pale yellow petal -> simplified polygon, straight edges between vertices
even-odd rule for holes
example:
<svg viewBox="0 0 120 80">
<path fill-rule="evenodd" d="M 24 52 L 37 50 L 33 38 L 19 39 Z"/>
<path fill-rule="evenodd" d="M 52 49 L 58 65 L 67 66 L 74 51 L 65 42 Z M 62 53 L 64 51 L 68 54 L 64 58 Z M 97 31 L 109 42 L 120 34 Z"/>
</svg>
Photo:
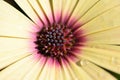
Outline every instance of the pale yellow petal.
<svg viewBox="0 0 120 80">
<path fill-rule="evenodd" d="M 116 45 L 109 45 L 101 44 L 97 45 L 93 44 L 87 44 L 89 45 L 85 45 L 90 47 L 93 48 L 98 48 L 107 50 L 120 52 L 120 47 Z"/>
<path fill-rule="evenodd" d="M 11 65 L 5 69 L 0 72 L 0 79 L 3 80 L 22 80 L 26 74 L 30 71 L 37 62 L 36 59 L 35 61 L 32 54 L 31 56 L 29 56 L 19 61 L 12 65 Z"/>
<path fill-rule="evenodd" d="M 85 31 L 84 35 L 88 35 L 98 32 L 106 30 L 106 29 L 110 29 L 115 27 L 120 26 L 120 15 L 119 17 L 120 11 L 120 6 L 116 6 L 118 7 L 115 7 L 111 9 L 105 13 L 97 17 L 88 23 L 82 26 L 80 29 L 83 29 Z"/>
<path fill-rule="evenodd" d="M 35 65 L 29 72 L 29 73 L 26 74 L 23 80 L 38 80 L 39 75 L 44 67 L 44 65 L 46 62 L 45 58 L 41 57 L 40 58 L 40 59 Z"/>
<path fill-rule="evenodd" d="M 63 66 L 62 64 L 62 71 L 63 79 L 66 80 L 73 80 L 73 77 L 70 72 L 67 66 L 68 66 L 66 63 L 62 62 Z"/>
<path fill-rule="evenodd" d="M 49 58 L 46 60 L 46 61 L 44 66 L 40 74 L 39 75 L 38 80 L 47 80 L 51 77 L 48 75 L 52 74 L 49 72 L 51 72 L 52 62 L 53 64 L 53 59 Z M 53 78 L 54 80 L 55 75 Z"/>
<path fill-rule="evenodd" d="M 65 80 L 63 72 L 63 70 L 60 66 L 60 68 L 55 68 L 57 69 L 56 72 L 55 80 Z"/>
<path fill-rule="evenodd" d="M 48 21 L 51 23 L 53 23 L 53 15 L 51 7 L 50 2 L 49 0 L 38 0 L 39 4 L 40 4 L 42 9 L 43 9 L 44 13 L 47 17 Z"/>
<path fill-rule="evenodd" d="M 80 64 L 83 70 L 84 69 L 93 79 L 94 80 L 118 80 L 115 78 L 110 74 L 106 71 L 92 63 L 86 60 L 82 59 L 80 62 Z"/>
<path fill-rule="evenodd" d="M 19 49 L 15 50 L 17 49 L 14 50 L 1 52 L 0 55 L 0 70 L 8 66 L 9 65 L 10 65 L 16 62 L 21 59 L 23 59 L 23 58 L 28 56 L 32 54 L 32 50 L 31 53 L 28 49 L 24 48 L 23 49 Z"/>
<path fill-rule="evenodd" d="M 70 66 L 74 73 L 77 77 L 78 79 L 75 80 L 95 80 L 91 78 L 81 67 L 76 64 L 74 63 L 76 62 L 70 61 Z"/>
<path fill-rule="evenodd" d="M 58 22 L 60 20 L 62 11 L 62 4 L 63 0 L 52 0 L 51 2 L 53 7 L 54 17 L 56 22 Z"/>
<path fill-rule="evenodd" d="M 63 22 L 68 19 L 75 7 L 79 0 L 73 0 L 75 1 L 71 0 L 62 0 L 62 20 Z"/>
<path fill-rule="evenodd" d="M 40 8 L 41 5 L 38 0 L 27 0 L 28 2 L 32 7 L 34 11 L 39 18 L 42 24 L 47 24 L 48 23 L 46 17 L 46 16 L 43 11 L 41 7 Z M 42 26 L 41 25 L 40 22 L 38 25 Z M 28 14 L 29 14 L 29 13 L 28 12 Z"/>
<path fill-rule="evenodd" d="M 55 63 L 55 61 L 53 61 L 52 66 L 51 68 L 50 66 L 50 69 L 48 77 L 46 80 L 59 80 L 55 78 L 57 78 L 56 74 L 57 75 L 59 72 L 58 73 L 59 69 L 59 67 L 58 69 Z M 60 78 L 60 74 L 59 77 L 60 80 L 62 80 Z"/>
<path fill-rule="evenodd" d="M 30 48 L 32 46 L 29 44 L 29 40 L 25 39 L 9 38 L 3 37 L 0 37 L 0 54 L 1 56 L 2 52 L 16 49 L 23 48 Z"/>
<path fill-rule="evenodd" d="M 91 8 L 82 18 L 79 18 L 81 19 L 77 22 L 82 22 L 83 24 L 88 22 L 96 17 L 97 17 L 110 9 L 116 6 L 120 5 L 120 1 L 118 0 L 101 0 Z M 110 15 L 110 17 L 111 17 L 111 16 Z"/>
<path fill-rule="evenodd" d="M 37 14 L 35 12 L 33 8 L 35 6 L 31 6 L 28 1 L 29 0 L 21 0 L 23 1 L 19 0 L 15 0 L 15 2 L 21 7 L 19 8 L 23 8 L 22 9 L 34 22 L 39 25 L 38 22 L 39 24 L 39 18 Z"/>
<path fill-rule="evenodd" d="M 116 27 L 113 28 L 109 29 L 108 29 L 98 32 L 91 34 L 87 36 L 86 36 L 88 40 L 89 41 L 85 43 L 88 44 L 120 44 L 120 26 Z"/>
<path fill-rule="evenodd" d="M 113 71 L 117 73 L 120 73 L 120 52 L 117 50 L 113 50 L 112 51 L 112 46 L 111 46 L 108 47 L 103 45 L 103 48 L 101 47 L 102 48 L 90 47 L 83 47 L 82 49 L 82 53 L 78 56 L 81 58 L 87 59 L 88 60 L 100 66 Z M 113 45 L 114 48 L 113 49 L 116 47 L 118 49 L 119 48 L 120 50 L 120 47 L 119 46 L 115 46 L 115 47 Z M 104 48 L 105 46 L 106 48 L 105 50 Z M 111 47 L 110 49 L 108 48 Z"/>
<path fill-rule="evenodd" d="M 71 66 L 70 68 L 70 65 L 66 63 L 65 68 L 66 66 L 66 68 L 69 72 L 70 76 L 71 74 L 72 79 L 70 80 L 78 80 L 78 77 L 74 72 L 72 68 Z"/>
<path fill-rule="evenodd" d="M 2 0 L 0 2 L 0 12 L 1 10 L 0 15 L 0 38 L 2 35 L 2 37 L 6 36 L 10 37 L 9 36 L 11 37 L 30 38 L 30 33 L 29 35 L 30 30 L 32 32 L 37 28 L 34 28 L 34 24 L 27 18 L 21 13 L 13 7 L 7 3 Z"/>
<path fill-rule="evenodd" d="M 78 5 L 77 3 L 76 7 L 73 12 L 69 21 L 69 23 L 73 23 L 77 21 L 78 20 L 83 16 L 96 4 L 101 0 L 79 0 Z M 75 18 L 75 20 L 74 22 L 72 18 Z"/>
</svg>

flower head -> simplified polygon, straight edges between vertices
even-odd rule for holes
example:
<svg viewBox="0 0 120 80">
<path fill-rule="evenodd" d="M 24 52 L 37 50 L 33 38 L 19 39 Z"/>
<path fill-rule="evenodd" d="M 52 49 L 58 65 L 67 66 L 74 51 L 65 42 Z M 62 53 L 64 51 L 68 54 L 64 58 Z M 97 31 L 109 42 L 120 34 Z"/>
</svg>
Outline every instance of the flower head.
<svg viewBox="0 0 120 80">
<path fill-rule="evenodd" d="M 119 17 L 120 11 L 120 5 L 119 0 L 79 0 L 25 0 L 19 1 L 21 0 L 15 0 L 19 7 L 26 13 L 28 17 L 27 17 L 22 13 L 18 10 L 4 1 L 0 1 L 0 45 L 0 79 L 3 80 L 117 80 L 112 75 L 103 69 L 104 68 L 120 74 L 120 47 L 118 46 L 120 43 L 120 15 Z"/>
</svg>

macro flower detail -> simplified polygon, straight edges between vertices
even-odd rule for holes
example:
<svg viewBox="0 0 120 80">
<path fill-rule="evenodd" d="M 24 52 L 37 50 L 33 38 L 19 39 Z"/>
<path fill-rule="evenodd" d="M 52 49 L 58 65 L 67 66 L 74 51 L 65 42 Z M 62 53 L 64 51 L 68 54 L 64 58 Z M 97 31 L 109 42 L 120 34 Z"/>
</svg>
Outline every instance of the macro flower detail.
<svg viewBox="0 0 120 80">
<path fill-rule="evenodd" d="M 78 46 L 79 46 L 79 49 L 82 45 L 80 45 L 81 42 L 81 44 L 85 41 L 83 37 L 80 37 L 81 35 L 80 31 L 81 32 L 80 30 L 79 33 L 76 33 L 72 32 L 72 27 L 71 29 L 66 25 L 62 25 L 65 23 L 61 24 L 63 23 L 57 23 L 55 24 L 50 25 L 47 27 L 48 26 L 43 26 L 42 30 L 40 30 L 37 34 L 35 44 L 37 45 L 36 48 L 38 52 L 38 54 L 41 54 L 45 56 L 46 57 L 51 57 L 56 60 L 60 63 L 61 63 L 61 59 L 64 58 L 66 59 L 70 57 L 69 56 L 75 57 L 74 51 L 76 50 L 75 47 Z M 74 35 L 79 35 L 77 36 Z"/>
<path fill-rule="evenodd" d="M 13 2 L 17 4 L 23 11 L 22 12 L 11 5 L 4 0 L 1 0 L 0 3 L 0 57 L 0 80 L 117 80 L 113 75 L 106 71 L 107 70 L 120 74 L 120 34 L 120 0 L 21 0 L 14 0 Z"/>
</svg>

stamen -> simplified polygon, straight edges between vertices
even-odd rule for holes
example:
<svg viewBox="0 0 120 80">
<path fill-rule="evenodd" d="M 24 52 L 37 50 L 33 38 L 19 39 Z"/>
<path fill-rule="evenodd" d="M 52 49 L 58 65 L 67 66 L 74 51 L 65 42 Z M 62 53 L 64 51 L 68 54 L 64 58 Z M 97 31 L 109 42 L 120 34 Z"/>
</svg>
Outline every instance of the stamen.
<svg viewBox="0 0 120 80">
<path fill-rule="evenodd" d="M 42 30 L 38 32 L 37 37 L 36 36 L 37 40 L 35 42 L 37 46 L 36 48 L 38 51 L 38 53 L 43 55 L 47 57 L 61 57 L 67 55 L 67 51 L 69 50 L 70 52 L 70 50 L 74 44 L 75 40 L 74 41 L 74 37 L 71 31 L 72 30 L 68 28 L 64 25 L 60 24 L 52 24 L 54 25 L 47 27 L 48 26 L 44 26 Z"/>
</svg>

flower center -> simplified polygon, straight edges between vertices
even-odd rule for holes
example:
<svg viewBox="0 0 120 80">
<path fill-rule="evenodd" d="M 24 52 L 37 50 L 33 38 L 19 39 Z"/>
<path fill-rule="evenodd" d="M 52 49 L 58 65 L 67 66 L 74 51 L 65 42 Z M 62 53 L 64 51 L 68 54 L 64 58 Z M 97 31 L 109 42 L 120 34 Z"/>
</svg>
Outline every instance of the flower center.
<svg viewBox="0 0 120 80">
<path fill-rule="evenodd" d="M 54 24 L 48 27 L 46 26 L 45 25 L 42 29 L 42 30 L 37 33 L 37 38 L 36 36 L 37 40 L 35 42 L 37 46 L 36 49 L 37 49 L 39 54 L 41 54 L 45 56 L 56 57 L 60 57 L 64 56 L 68 54 L 67 52 L 70 51 L 75 42 L 75 40 L 72 33 L 71 29 L 67 28 L 67 26 L 60 24 Z"/>
</svg>

